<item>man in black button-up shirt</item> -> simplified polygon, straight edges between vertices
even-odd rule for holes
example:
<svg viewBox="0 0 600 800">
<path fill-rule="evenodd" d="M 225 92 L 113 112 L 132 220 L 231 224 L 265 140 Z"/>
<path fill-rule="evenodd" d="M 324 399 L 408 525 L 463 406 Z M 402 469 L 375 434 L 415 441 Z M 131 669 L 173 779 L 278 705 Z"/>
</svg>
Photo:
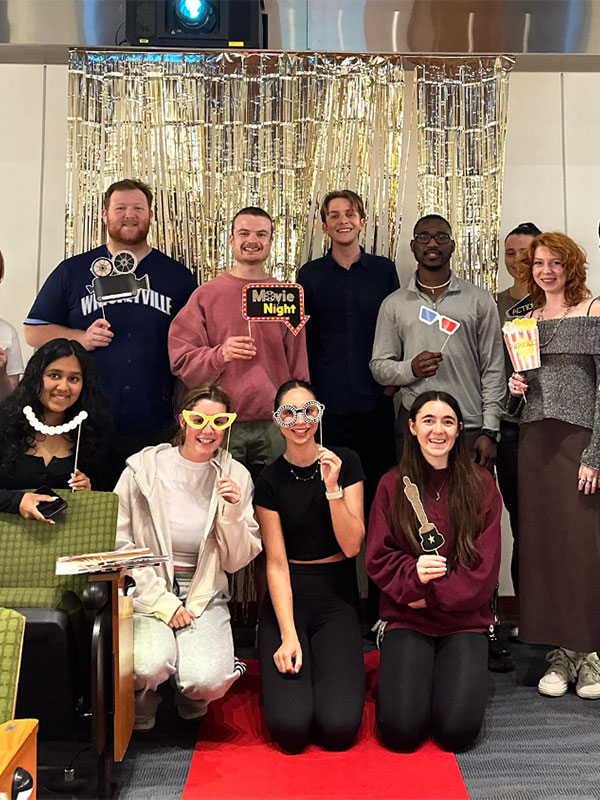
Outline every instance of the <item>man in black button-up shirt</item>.
<svg viewBox="0 0 600 800">
<path fill-rule="evenodd" d="M 365 211 L 361 197 L 349 190 L 329 192 L 321 207 L 323 230 L 331 239 L 331 248 L 325 256 L 305 264 L 298 273 L 298 282 L 304 287 L 306 311 L 310 318 L 306 326 L 307 344 L 310 375 L 319 399 L 326 407 L 323 423 L 325 444 L 351 447 L 359 454 L 366 477 L 365 488 L 365 507 L 367 514 L 380 477 L 394 463 L 393 432 L 394 416 L 392 396 L 373 380 L 369 367 L 378 312 L 382 301 L 400 286 L 395 265 L 389 258 L 366 254 L 359 244 L 359 237 L 366 224 Z"/>
</svg>

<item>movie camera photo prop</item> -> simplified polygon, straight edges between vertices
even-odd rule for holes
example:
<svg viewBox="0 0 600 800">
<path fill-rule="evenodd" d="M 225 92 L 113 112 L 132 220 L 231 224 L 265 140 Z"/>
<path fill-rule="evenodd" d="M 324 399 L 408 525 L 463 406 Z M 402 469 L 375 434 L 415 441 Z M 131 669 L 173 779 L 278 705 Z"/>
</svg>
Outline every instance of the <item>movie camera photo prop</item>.
<svg viewBox="0 0 600 800">
<path fill-rule="evenodd" d="M 87 285 L 86 288 L 90 294 L 94 294 L 96 300 L 100 306 L 111 301 L 135 298 L 139 290 L 151 288 L 147 274 L 138 279 L 134 274 L 138 264 L 136 256 L 129 251 L 123 250 L 116 253 L 112 258 L 104 257 L 95 259 L 90 268 L 94 277 L 91 285 Z"/>
<path fill-rule="evenodd" d="M 248 322 L 250 335 L 250 322 L 282 322 L 290 329 L 293 334 L 297 335 L 309 318 L 304 312 L 304 299 L 302 286 L 296 283 L 251 283 L 244 286 L 242 290 L 242 315 Z"/>
</svg>

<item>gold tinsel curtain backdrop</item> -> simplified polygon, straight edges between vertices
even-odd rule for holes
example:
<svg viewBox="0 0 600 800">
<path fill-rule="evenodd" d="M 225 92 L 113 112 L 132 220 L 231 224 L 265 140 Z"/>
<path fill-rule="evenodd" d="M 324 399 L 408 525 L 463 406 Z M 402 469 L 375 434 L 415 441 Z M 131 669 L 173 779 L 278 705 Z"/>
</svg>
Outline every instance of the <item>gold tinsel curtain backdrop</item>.
<svg viewBox="0 0 600 800">
<path fill-rule="evenodd" d="M 506 56 L 485 58 L 443 58 L 411 59 L 415 65 L 415 107 L 417 123 L 418 216 L 436 212 L 449 219 L 454 231 L 456 246 L 452 269 L 460 276 L 491 291 L 496 291 L 506 132 L 509 74 L 515 60 Z"/>
<path fill-rule="evenodd" d="M 149 183 L 156 196 L 153 244 L 197 272 L 204 281 L 230 265 L 228 239 L 231 218 L 245 205 L 261 205 L 273 216 L 276 228 L 271 267 L 277 277 L 294 280 L 297 268 L 308 258 L 322 254 L 324 245 L 318 212 L 323 196 L 333 188 L 353 188 L 364 197 L 369 218 L 363 242 L 368 250 L 396 257 L 401 220 L 404 75 L 401 57 L 320 54 L 215 52 L 191 53 L 72 50 L 69 62 L 69 112 L 66 256 L 88 249 L 104 241 L 100 217 L 102 194 L 109 184 L 125 177 L 137 177 Z"/>
</svg>

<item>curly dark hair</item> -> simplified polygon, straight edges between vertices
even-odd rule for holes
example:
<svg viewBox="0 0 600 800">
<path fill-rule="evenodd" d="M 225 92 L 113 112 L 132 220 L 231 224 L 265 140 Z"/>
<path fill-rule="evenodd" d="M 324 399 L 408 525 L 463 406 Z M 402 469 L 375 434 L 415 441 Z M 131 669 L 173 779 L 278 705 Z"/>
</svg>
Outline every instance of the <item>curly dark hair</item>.
<svg viewBox="0 0 600 800">
<path fill-rule="evenodd" d="M 44 420 L 44 408 L 39 399 L 43 383 L 43 374 L 47 366 L 58 359 L 74 355 L 80 364 L 82 375 L 82 389 L 79 398 L 65 413 L 66 423 L 83 410 L 87 411 L 89 416 L 82 425 L 79 456 L 79 461 L 84 467 L 94 464 L 106 454 L 113 426 L 106 399 L 101 389 L 92 356 L 76 341 L 58 338 L 49 341 L 37 350 L 27 364 L 21 381 L 12 393 L 0 405 L 0 467 L 7 468 L 22 454 L 34 446 L 35 432 L 23 415 L 23 407 L 30 405 L 38 418 Z M 65 434 L 75 445 L 77 430 Z"/>
</svg>

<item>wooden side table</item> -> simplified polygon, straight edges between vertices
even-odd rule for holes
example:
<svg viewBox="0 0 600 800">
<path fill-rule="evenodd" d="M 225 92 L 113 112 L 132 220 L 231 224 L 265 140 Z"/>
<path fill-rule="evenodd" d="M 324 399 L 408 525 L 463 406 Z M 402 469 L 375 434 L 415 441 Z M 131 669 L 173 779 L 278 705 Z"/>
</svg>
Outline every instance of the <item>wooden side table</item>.
<svg viewBox="0 0 600 800">
<path fill-rule="evenodd" d="M 33 789 L 30 797 L 35 800 L 37 781 L 36 775 L 37 757 L 37 739 L 38 721 L 33 719 L 21 719 L 7 721 L 0 726 L 0 798 L 11 798 L 13 776 L 16 768 L 20 767 L 26 770 L 31 776 L 33 780 Z"/>
<path fill-rule="evenodd" d="M 92 660 L 94 664 L 92 671 L 92 698 L 94 742 L 98 760 L 98 781 L 100 796 L 109 796 L 112 763 L 123 759 L 133 730 L 134 718 L 133 639 L 133 598 L 126 594 L 126 571 L 89 575 L 90 584 L 104 582 L 107 591 L 106 604 L 95 617 L 92 640 Z M 105 639 L 110 642 L 110 652 L 105 652 L 102 628 L 111 630 Z"/>
</svg>

